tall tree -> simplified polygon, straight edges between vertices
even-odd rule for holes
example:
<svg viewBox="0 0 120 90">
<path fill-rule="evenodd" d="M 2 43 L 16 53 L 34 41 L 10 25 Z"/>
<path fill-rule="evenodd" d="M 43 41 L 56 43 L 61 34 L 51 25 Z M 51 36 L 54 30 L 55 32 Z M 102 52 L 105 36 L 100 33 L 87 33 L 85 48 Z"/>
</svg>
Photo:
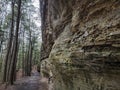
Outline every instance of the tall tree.
<svg viewBox="0 0 120 90">
<path fill-rule="evenodd" d="M 12 45 L 13 38 L 14 28 L 14 8 L 15 2 L 16 1 L 12 0 L 11 4 L 12 12 L 11 26 L 9 37 L 9 39 L 7 47 L 7 53 L 5 59 L 4 71 L 3 78 L 3 82 L 7 82 L 8 75 L 7 71 L 8 72 L 9 67 L 10 63 L 9 65 L 10 61 L 7 61 L 11 59 L 9 59 L 11 51 L 12 47 L 11 49 Z M 9 62 L 9 63 L 8 64 L 8 62 Z"/>
<path fill-rule="evenodd" d="M 8 48 L 6 56 L 4 69 L 3 82 L 8 82 L 8 84 L 13 84 L 13 82 L 15 79 L 16 71 L 15 73 L 16 69 L 17 58 L 18 52 L 18 38 L 19 34 L 18 36 L 20 21 L 21 7 L 21 0 L 18 0 L 17 5 L 18 5 L 17 12 L 16 24 L 15 37 L 13 36 L 14 34 L 14 10 L 15 2 L 16 1 L 12 0 L 12 5 L 11 3 L 12 7 L 12 20 L 11 24 L 10 37 L 8 44 Z"/>
<path fill-rule="evenodd" d="M 19 33 L 18 35 L 20 22 L 21 10 L 21 0 L 18 0 L 18 11 L 17 15 L 16 26 L 15 37 L 14 42 L 13 55 L 11 62 L 10 70 L 9 79 L 9 83 L 12 84 L 13 84 L 14 79 L 15 81 L 16 69 L 17 59 L 18 51 L 18 47 L 19 47 L 18 43 L 18 39 Z"/>
</svg>

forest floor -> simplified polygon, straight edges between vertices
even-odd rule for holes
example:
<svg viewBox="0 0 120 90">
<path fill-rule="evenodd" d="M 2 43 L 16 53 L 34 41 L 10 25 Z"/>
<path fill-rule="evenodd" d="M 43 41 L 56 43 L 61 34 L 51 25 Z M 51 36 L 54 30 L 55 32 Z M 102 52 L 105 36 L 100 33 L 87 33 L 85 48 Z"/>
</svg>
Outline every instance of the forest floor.
<svg viewBox="0 0 120 90">
<path fill-rule="evenodd" d="M 32 72 L 32 75 L 29 77 L 24 77 L 17 80 L 14 84 L 15 85 L 9 86 L 8 85 L 7 89 L 3 89 L 3 86 L 0 86 L 0 90 L 48 90 L 48 79 L 46 78 L 41 78 L 39 73 L 36 71 Z"/>
<path fill-rule="evenodd" d="M 36 73 L 32 73 L 34 74 L 30 77 L 26 77 L 16 81 L 13 86 L 8 87 L 7 90 L 48 90 L 47 79 L 43 78 L 40 78 L 39 74 L 37 71 Z M 44 80 L 43 81 L 43 79 L 44 79 Z"/>
</svg>

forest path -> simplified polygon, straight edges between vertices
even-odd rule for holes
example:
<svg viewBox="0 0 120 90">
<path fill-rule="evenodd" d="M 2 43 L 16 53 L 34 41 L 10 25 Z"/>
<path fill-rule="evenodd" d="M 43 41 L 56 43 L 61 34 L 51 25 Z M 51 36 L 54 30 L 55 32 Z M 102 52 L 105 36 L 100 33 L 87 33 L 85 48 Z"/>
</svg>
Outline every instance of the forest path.
<svg viewBox="0 0 120 90">
<path fill-rule="evenodd" d="M 39 73 L 37 71 L 31 74 L 33 75 L 29 77 L 25 77 L 21 79 L 16 81 L 14 84 L 15 85 L 11 87 L 6 90 L 48 90 L 47 79 L 41 78 Z"/>
</svg>

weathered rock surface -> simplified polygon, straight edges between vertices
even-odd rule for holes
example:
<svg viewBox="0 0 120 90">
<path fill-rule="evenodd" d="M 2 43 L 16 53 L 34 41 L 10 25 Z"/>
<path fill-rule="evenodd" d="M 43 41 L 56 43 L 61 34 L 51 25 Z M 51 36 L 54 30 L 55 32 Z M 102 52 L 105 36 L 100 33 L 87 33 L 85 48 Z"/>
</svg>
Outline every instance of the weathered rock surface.
<svg viewBox="0 0 120 90">
<path fill-rule="evenodd" d="M 49 62 L 50 67 L 47 68 L 49 68 L 48 72 L 52 71 L 53 76 L 54 90 L 120 90 L 120 0 L 42 0 L 43 4 L 41 5 L 42 9 L 42 33 L 43 41 L 41 59 L 43 63 L 45 58 L 47 58 L 47 62 Z M 44 64 L 47 65 L 49 64 Z"/>
</svg>

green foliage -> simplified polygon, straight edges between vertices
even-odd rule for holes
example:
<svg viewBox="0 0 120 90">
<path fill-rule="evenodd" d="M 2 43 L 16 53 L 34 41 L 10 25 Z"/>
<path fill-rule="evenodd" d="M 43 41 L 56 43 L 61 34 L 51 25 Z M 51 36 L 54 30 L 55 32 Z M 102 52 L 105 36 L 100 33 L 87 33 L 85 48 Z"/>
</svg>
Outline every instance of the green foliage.
<svg viewBox="0 0 120 90">
<path fill-rule="evenodd" d="M 29 50 L 30 42 L 31 40 L 32 44 L 32 49 L 33 49 L 32 54 L 33 58 L 32 56 L 32 65 L 39 65 L 40 59 L 39 61 L 40 55 L 39 56 L 40 52 L 40 43 L 39 43 L 40 41 L 38 40 L 39 34 L 38 32 L 39 28 L 36 24 L 35 20 L 34 13 L 38 13 L 34 10 L 36 10 L 35 6 L 32 4 L 32 0 L 22 0 L 21 14 L 20 23 L 19 38 L 18 43 L 19 41 L 19 47 L 17 61 L 17 69 L 18 69 L 22 68 L 23 60 L 23 58 L 26 62 L 27 55 Z M 9 6 L 9 10 L 8 11 L 6 7 L 6 10 L 2 10 L 0 6 L 0 13 L 6 13 L 6 14 L 3 19 L 2 21 L 0 16 L 0 20 L 3 22 L 1 23 L 0 21 L 0 49 L 1 51 L 1 47 L 5 47 L 4 48 L 2 52 L 5 52 L 5 53 L 0 54 L 4 56 L 6 55 L 6 49 L 7 51 L 6 46 L 7 48 L 7 43 L 9 39 L 12 19 L 12 15 L 11 0 L 5 0 L 6 4 L 4 2 L 4 0 L 2 0 L 2 3 L 6 5 L 7 6 Z M 14 40 L 16 28 L 16 23 L 18 8 L 18 3 L 17 5 L 18 0 L 15 0 L 14 15 L 14 28 L 13 32 L 14 30 L 13 36 L 14 34 L 13 40 Z M 0 70 L 1 72 L 2 61 L 0 56 Z M 4 43 L 4 44 L 2 43 L 1 45 L 1 41 L 5 42 Z"/>
<path fill-rule="evenodd" d="M 10 28 L 10 24 L 11 16 L 11 11 L 6 17 L 3 25 L 3 29 L 7 29 Z"/>
</svg>

